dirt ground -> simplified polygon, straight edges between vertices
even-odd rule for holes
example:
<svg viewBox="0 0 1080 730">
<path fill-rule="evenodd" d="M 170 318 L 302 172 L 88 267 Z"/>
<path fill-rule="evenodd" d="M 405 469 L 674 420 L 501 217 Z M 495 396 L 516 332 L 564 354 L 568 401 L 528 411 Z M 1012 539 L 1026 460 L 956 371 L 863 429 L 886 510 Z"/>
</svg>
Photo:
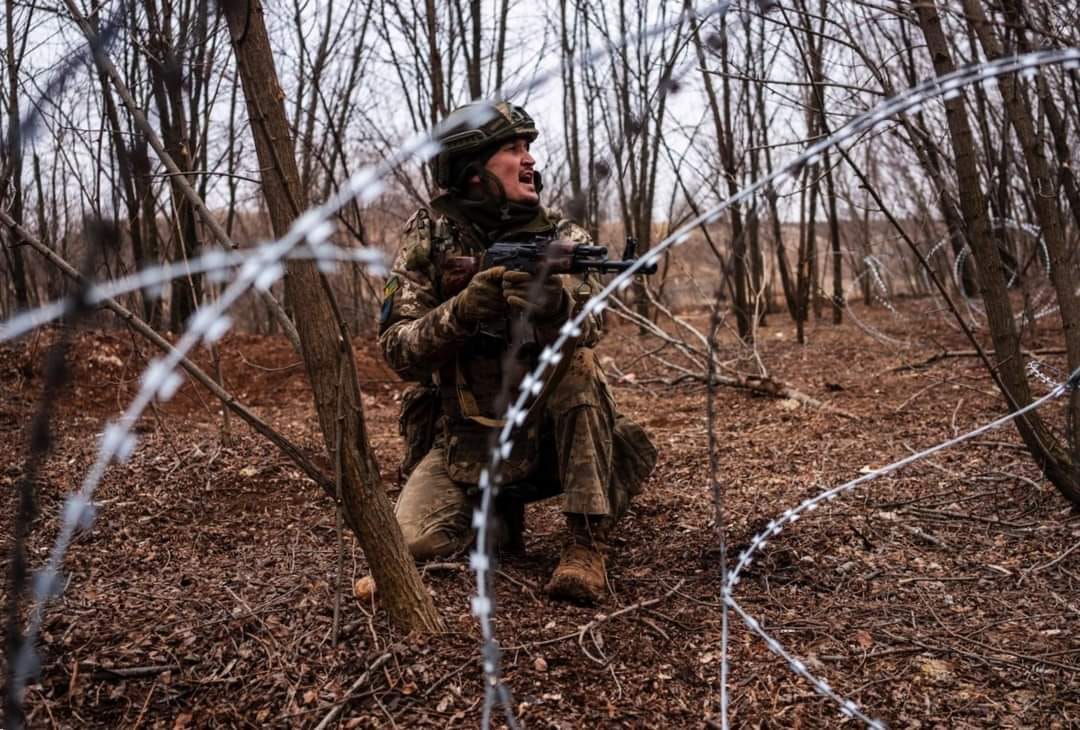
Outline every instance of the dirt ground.
<svg viewBox="0 0 1080 730">
<path fill-rule="evenodd" d="M 377 607 L 357 601 L 346 587 L 339 644 L 331 636 L 337 544 L 333 503 L 276 449 L 233 419 L 226 436 L 217 402 L 189 385 L 138 425 L 139 447 L 129 464 L 111 467 L 98 493 L 99 519 L 69 550 L 66 591 L 48 610 L 40 645 L 45 670 L 25 700 L 34 727 L 314 727 L 339 703 L 343 727 L 476 727 L 483 703 L 477 626 L 468 609 L 474 579 L 463 562 L 426 571 L 425 580 L 449 629 L 444 635 L 400 636 Z M 777 537 L 738 585 L 737 599 L 815 673 L 894 728 L 1080 726 L 1079 520 L 1030 460 L 1011 425 L 881 479 L 817 510 Z M 720 553 L 708 478 L 705 390 L 697 383 L 660 383 L 679 375 L 638 354 L 657 345 L 623 323 L 601 346 L 619 406 L 649 429 L 661 452 L 658 468 L 615 537 L 610 572 L 612 594 L 605 605 L 591 609 L 551 602 L 539 590 L 557 561 L 561 522 L 555 504 L 529 508 L 528 555 L 499 565 L 496 624 L 517 718 L 527 727 L 719 727 L 721 654 Z M 991 381 L 975 358 L 948 358 L 910 369 L 937 352 L 970 347 L 927 303 L 905 303 L 900 318 L 883 308 L 853 310 L 865 327 L 811 322 L 808 345 L 797 346 L 788 318 L 777 314 L 761 332 L 759 355 L 772 374 L 831 406 L 828 410 L 727 388 L 717 393 L 719 468 L 728 549 L 735 555 L 767 521 L 811 495 L 993 419 L 1004 411 Z M 124 331 L 75 333 L 74 376 L 54 418 L 55 442 L 37 485 L 41 509 L 29 542 L 33 561 L 40 565 L 56 532 L 58 509 L 90 465 L 104 422 L 127 405 L 151 348 Z M 243 402 L 314 456 L 322 449 L 302 366 L 283 340 L 234 335 L 222 344 L 224 381 Z M 734 727 L 818 727 L 852 725 L 735 620 L 731 632 L 731 720 Z M 55 330 L 0 348 L 3 534 L 11 535 L 14 484 L 25 461 L 27 426 L 41 392 L 43 354 Z M 387 488 L 397 494 L 399 382 L 382 365 L 368 341 L 356 340 L 367 417 Z M 1031 349 L 1061 347 L 1049 317 L 1024 343 Z M 345 584 L 367 572 L 363 557 L 346 534 Z M 349 695 L 349 687 L 376 662 L 379 666 Z M 1045 415 L 1060 423 L 1062 406 L 1055 401 Z M 615 611 L 654 598 L 656 603 L 614 616 Z M 725 355 L 737 352 L 726 335 Z"/>
</svg>

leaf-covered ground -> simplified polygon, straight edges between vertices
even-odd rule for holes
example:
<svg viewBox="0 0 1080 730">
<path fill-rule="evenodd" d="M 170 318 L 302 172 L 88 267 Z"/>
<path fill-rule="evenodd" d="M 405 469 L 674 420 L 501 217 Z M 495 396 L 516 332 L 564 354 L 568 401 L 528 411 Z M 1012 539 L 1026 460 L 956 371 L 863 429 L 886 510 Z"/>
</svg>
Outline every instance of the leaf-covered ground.
<svg viewBox="0 0 1080 730">
<path fill-rule="evenodd" d="M 353 599 L 349 585 L 366 572 L 363 556 L 346 533 L 340 642 L 331 641 L 338 545 L 332 502 L 272 446 L 233 419 L 226 435 L 217 402 L 191 385 L 139 423 L 139 449 L 127 465 L 112 467 L 98 493 L 99 518 L 70 549 L 65 593 L 48 611 L 40 644 L 45 670 L 25 699 L 33 727 L 314 727 L 338 704 L 342 727 L 475 727 L 482 708 L 478 629 L 468 610 L 473 576 L 462 564 L 442 564 L 424 574 L 449 630 L 435 637 L 403 636 L 391 628 L 379 608 Z M 738 600 L 814 672 L 892 727 L 1076 726 L 1080 722 L 1079 637 L 1080 525 L 1063 498 L 1040 475 L 1010 426 L 923 461 L 826 505 L 775 538 L 738 587 Z M 540 589 L 557 560 L 561 521 L 555 504 L 529 508 L 528 555 L 499 565 L 497 626 L 516 715 L 526 727 L 697 727 L 719 725 L 721 656 L 720 551 L 708 478 L 705 390 L 693 382 L 663 385 L 680 374 L 644 357 L 634 328 L 619 324 L 601 347 L 620 407 L 648 428 L 662 452 L 659 467 L 614 539 L 609 602 L 593 610 L 549 601 Z M 723 387 L 716 396 L 718 455 L 728 550 L 734 555 L 772 518 L 817 492 L 970 429 L 1003 413 L 993 385 L 976 358 L 948 358 L 910 369 L 941 350 L 971 347 L 923 303 L 903 305 L 904 316 L 855 306 L 863 326 L 810 323 L 808 345 L 798 346 L 787 318 L 777 314 L 761 332 L 758 354 L 771 373 L 831 407 L 824 409 Z M 127 404 L 150 349 L 125 332 L 76 333 L 73 377 L 54 420 L 55 444 L 37 485 L 41 510 L 29 542 L 34 563 L 42 561 L 55 534 L 58 509 L 91 462 L 103 423 Z M 283 340 L 236 335 L 222 344 L 225 383 L 242 401 L 325 464 L 303 368 Z M 848 722 L 737 621 L 731 623 L 731 721 L 737 727 L 823 727 Z M 0 349 L 3 534 L 11 535 L 13 486 L 24 465 L 27 427 L 41 390 L 43 354 L 55 330 Z M 363 339 L 356 340 L 366 411 L 387 488 L 396 496 L 397 410 L 401 387 Z M 1024 341 L 1031 349 L 1061 347 L 1051 321 Z M 726 335 L 723 354 L 748 369 Z M 1060 423 L 1062 407 L 1055 402 L 1046 415 Z"/>
</svg>

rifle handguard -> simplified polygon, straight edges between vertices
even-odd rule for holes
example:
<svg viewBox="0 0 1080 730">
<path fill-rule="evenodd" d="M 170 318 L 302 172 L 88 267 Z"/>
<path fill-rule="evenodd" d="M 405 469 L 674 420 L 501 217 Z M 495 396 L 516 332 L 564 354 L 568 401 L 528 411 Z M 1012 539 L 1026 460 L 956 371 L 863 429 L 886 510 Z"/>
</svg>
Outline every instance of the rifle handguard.
<svg viewBox="0 0 1080 730">
<path fill-rule="evenodd" d="M 552 273 L 584 273 L 592 271 L 603 274 L 620 272 L 629 269 L 637 260 L 632 258 L 616 261 L 609 258 L 607 246 L 579 244 L 559 239 L 539 237 L 523 242 L 497 242 L 491 245 L 485 253 L 481 270 L 496 266 L 505 266 L 508 271 L 523 271 L 534 274 L 542 270 Z M 638 267 L 636 273 L 653 274 L 658 270 L 655 262 Z"/>
</svg>

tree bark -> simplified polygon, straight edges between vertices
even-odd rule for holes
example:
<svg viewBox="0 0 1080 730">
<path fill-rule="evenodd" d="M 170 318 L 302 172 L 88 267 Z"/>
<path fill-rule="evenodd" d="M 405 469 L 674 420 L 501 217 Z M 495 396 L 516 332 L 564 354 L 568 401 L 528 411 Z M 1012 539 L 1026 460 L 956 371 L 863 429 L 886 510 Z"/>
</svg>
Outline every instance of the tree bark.
<svg viewBox="0 0 1080 730">
<path fill-rule="evenodd" d="M 359 540 L 391 620 L 406 630 L 437 631 L 442 624 L 407 548 L 383 488 L 367 436 L 355 364 L 346 331 L 327 284 L 312 262 L 288 261 L 285 292 L 296 315 L 302 352 L 327 450 L 333 453 L 337 429 L 341 428 L 343 453 L 336 455 L 342 466 L 342 506 L 346 519 Z M 304 201 L 294 150 L 260 0 L 233 0 L 220 4 L 230 29 L 230 37 L 243 87 L 262 176 L 262 186 L 275 236 L 287 232 Z M 340 425 L 337 418 L 338 370 L 343 358 L 347 371 L 342 381 L 345 410 Z"/>
</svg>

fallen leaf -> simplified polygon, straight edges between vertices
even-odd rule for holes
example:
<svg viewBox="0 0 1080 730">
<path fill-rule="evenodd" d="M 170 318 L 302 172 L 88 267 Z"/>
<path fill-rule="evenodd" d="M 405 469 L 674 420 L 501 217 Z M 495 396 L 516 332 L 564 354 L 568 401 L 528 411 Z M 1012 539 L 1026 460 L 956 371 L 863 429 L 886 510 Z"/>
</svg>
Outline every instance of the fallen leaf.
<svg viewBox="0 0 1080 730">
<path fill-rule="evenodd" d="M 371 601 L 375 594 L 376 590 L 376 585 L 374 579 L 370 576 L 364 576 L 356 581 L 354 585 L 354 595 L 358 600 L 367 602 Z"/>
<path fill-rule="evenodd" d="M 926 678 L 936 682 L 946 680 L 952 677 L 952 666 L 948 661 L 937 659 L 923 659 L 919 665 L 919 672 Z"/>
<path fill-rule="evenodd" d="M 864 649 L 869 649 L 875 643 L 869 633 L 861 629 L 855 632 L 855 639 L 859 646 Z"/>
</svg>

